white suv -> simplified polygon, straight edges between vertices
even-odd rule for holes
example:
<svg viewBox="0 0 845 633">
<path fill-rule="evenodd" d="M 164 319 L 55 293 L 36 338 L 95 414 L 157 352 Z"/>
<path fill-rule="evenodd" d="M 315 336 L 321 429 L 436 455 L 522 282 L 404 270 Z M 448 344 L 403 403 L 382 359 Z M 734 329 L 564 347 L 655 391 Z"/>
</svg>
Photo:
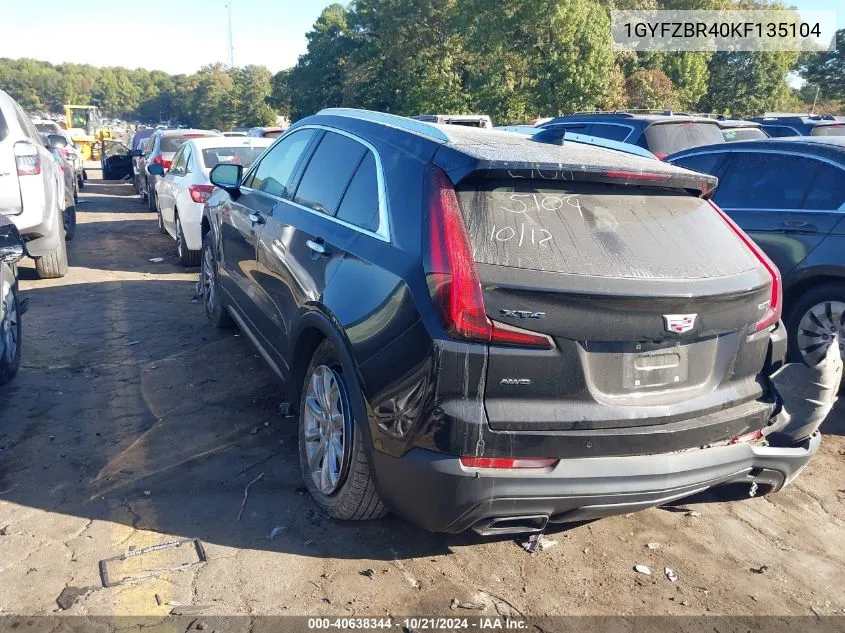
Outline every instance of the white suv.
<svg viewBox="0 0 845 633">
<path fill-rule="evenodd" d="M 0 214 L 8 217 L 16 226 L 26 241 L 27 252 L 35 261 L 37 273 L 40 278 L 55 278 L 65 276 L 68 266 L 63 222 L 64 190 L 63 175 L 41 136 L 29 118 L 8 94 L 0 89 Z"/>
</svg>

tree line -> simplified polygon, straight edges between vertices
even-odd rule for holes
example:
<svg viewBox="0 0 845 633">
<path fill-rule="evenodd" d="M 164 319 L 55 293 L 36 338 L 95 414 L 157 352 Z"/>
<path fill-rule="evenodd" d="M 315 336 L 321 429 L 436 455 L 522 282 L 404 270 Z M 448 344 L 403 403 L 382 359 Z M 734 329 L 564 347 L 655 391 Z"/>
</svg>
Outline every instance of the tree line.
<svg viewBox="0 0 845 633">
<path fill-rule="evenodd" d="M 497 124 L 514 123 L 576 110 L 631 108 L 663 108 L 751 117 L 766 110 L 808 110 L 818 91 L 817 112 L 836 114 L 845 111 L 845 29 L 837 32 L 837 50 L 828 53 L 760 52 L 613 53 L 609 37 L 610 9 L 675 9 L 774 8 L 763 0 L 545 0 L 533 4 L 518 0 L 356 0 L 348 6 L 333 3 L 324 10 L 307 36 L 308 48 L 293 68 L 273 74 L 263 66 L 232 68 L 214 63 L 191 75 L 172 75 L 159 71 L 71 64 L 56 65 L 29 59 L 0 59 L 0 85 L 26 109 L 61 112 L 63 103 L 95 104 L 108 116 L 154 122 L 165 120 L 214 129 L 272 124 L 277 113 L 296 119 L 330 106 L 360 107 L 400 114 L 473 112 L 489 114 Z M 788 87 L 789 72 L 799 72 L 807 83 L 799 92 Z"/>
</svg>

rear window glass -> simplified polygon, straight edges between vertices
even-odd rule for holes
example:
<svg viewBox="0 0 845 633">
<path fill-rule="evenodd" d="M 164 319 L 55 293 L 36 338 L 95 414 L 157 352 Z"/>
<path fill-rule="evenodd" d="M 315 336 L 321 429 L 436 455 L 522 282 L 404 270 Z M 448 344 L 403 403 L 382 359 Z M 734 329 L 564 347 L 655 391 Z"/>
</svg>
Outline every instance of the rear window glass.
<svg viewBox="0 0 845 633">
<path fill-rule="evenodd" d="M 723 130 L 723 135 L 726 141 L 730 142 L 746 140 L 755 140 L 768 138 L 768 136 L 761 128 L 753 127 L 743 128 L 727 129 Z"/>
<path fill-rule="evenodd" d="M 163 136 L 161 139 L 161 152 L 166 153 L 176 152 L 189 138 L 196 138 L 196 136 L 189 137 L 175 136 Z"/>
<path fill-rule="evenodd" d="M 211 169 L 220 163 L 230 163 L 243 165 L 246 170 L 253 163 L 257 157 L 261 155 L 266 148 L 264 147 L 255 147 L 241 146 L 239 147 L 221 147 L 206 149 L 202 149 L 202 158 L 205 168 Z"/>
<path fill-rule="evenodd" d="M 731 275 L 751 269 L 756 265 L 753 257 L 707 202 L 693 196 L 667 189 L 578 182 L 554 185 L 546 181 L 479 181 L 460 189 L 458 195 L 476 261 L 480 263 L 542 271 L 598 277 L 655 279 L 693 279 Z"/>
<path fill-rule="evenodd" d="M 62 134 L 61 128 L 57 124 L 53 123 L 35 123 L 34 125 L 39 132 L 46 134 L 55 134 L 59 135 Z"/>
<path fill-rule="evenodd" d="M 268 131 L 263 133 L 263 137 L 268 138 L 275 138 L 285 133 L 281 130 L 276 130 L 274 131 Z"/>
<path fill-rule="evenodd" d="M 687 149 L 700 146 L 724 142 L 724 136 L 716 123 L 699 123 L 680 122 L 650 125 L 646 130 L 645 135 L 649 149 L 652 153 L 664 156 Z"/>
<path fill-rule="evenodd" d="M 810 133 L 811 136 L 845 136 L 845 126 L 839 125 L 826 125 L 824 126 L 816 126 Z"/>
</svg>

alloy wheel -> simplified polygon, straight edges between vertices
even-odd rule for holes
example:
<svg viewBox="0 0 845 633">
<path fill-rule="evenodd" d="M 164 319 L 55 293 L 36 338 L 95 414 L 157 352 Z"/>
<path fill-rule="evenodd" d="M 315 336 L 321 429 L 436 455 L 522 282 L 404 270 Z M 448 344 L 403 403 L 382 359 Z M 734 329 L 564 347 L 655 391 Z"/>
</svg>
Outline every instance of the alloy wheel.
<svg viewBox="0 0 845 633">
<path fill-rule="evenodd" d="M 216 270 L 216 265 L 211 247 L 207 246 L 203 251 L 203 255 L 201 272 L 202 290 L 206 309 L 209 314 L 213 314 L 217 303 Z"/>
<path fill-rule="evenodd" d="M 799 351 L 805 363 L 812 366 L 818 363 L 823 357 L 837 335 L 840 352 L 845 359 L 845 303 L 838 301 L 825 301 L 810 308 L 799 321 L 796 339 Z"/>
<path fill-rule="evenodd" d="M 8 287 L 5 292 L 3 299 L 3 318 L 0 322 L 0 339 L 2 337 L 4 358 L 7 363 L 13 363 L 16 356 L 18 345 L 18 320 L 17 305 L 15 299 L 15 294 L 12 288 Z"/>
<path fill-rule="evenodd" d="M 308 469 L 315 485 L 320 492 L 326 495 L 334 493 L 342 484 L 345 467 L 349 461 L 346 454 L 351 436 L 349 432 L 351 420 L 349 416 L 345 388 L 339 374 L 325 364 L 315 367 L 310 379 L 305 399 L 303 428 Z"/>
</svg>

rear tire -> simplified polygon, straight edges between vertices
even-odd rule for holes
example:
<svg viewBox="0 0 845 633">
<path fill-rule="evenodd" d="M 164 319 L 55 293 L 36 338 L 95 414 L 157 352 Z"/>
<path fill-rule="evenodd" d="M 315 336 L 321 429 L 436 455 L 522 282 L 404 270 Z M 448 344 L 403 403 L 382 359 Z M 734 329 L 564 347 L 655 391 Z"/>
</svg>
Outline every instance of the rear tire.
<svg viewBox="0 0 845 633">
<path fill-rule="evenodd" d="M 60 235 L 59 244 L 56 250 L 50 253 L 35 258 L 36 273 L 40 279 L 50 279 L 63 277 L 67 274 L 68 268 L 67 249 L 65 237 L 62 230 L 62 235 Z"/>
<path fill-rule="evenodd" d="M 805 292 L 793 305 L 786 320 L 789 356 L 790 361 L 808 364 L 816 364 L 822 357 L 832 341 L 833 335 L 838 333 L 840 349 L 845 359 L 845 293 L 845 282 L 826 282 Z"/>
<path fill-rule="evenodd" d="M 154 189 L 149 189 L 148 187 L 147 196 L 148 207 L 150 211 L 157 212 L 158 210 L 155 191 Z"/>
<path fill-rule="evenodd" d="M 186 267 L 194 267 L 199 266 L 202 253 L 201 251 L 190 250 L 185 242 L 180 218 L 177 213 L 176 218 L 176 232 L 177 252 L 181 264 Z M 161 217 L 159 212 L 159 219 Z"/>
<path fill-rule="evenodd" d="M 231 316 L 223 305 L 222 301 L 214 242 L 212 232 L 208 231 L 203 239 L 203 244 L 200 275 L 200 285 L 203 295 L 203 302 L 207 318 L 216 328 L 223 329 L 233 328 L 235 324 Z"/>
<path fill-rule="evenodd" d="M 362 398 L 360 393 L 350 394 L 350 385 L 344 374 L 342 364 L 337 353 L 328 341 L 323 341 L 314 354 L 305 375 L 299 406 L 299 447 L 301 471 L 306 487 L 314 500 L 331 518 L 342 520 L 368 520 L 381 518 L 388 513 L 375 488 L 360 426 L 354 418 L 352 398 Z"/>
<path fill-rule="evenodd" d="M 76 213 L 75 206 L 71 205 L 63 211 L 63 222 L 65 234 L 65 240 L 68 241 L 72 239 L 75 234 L 76 224 Z"/>
<path fill-rule="evenodd" d="M 5 289 L 0 286 L 0 303 L 3 307 L 0 319 L 0 385 L 5 385 L 15 376 L 19 368 L 21 355 L 21 340 L 22 328 L 21 324 L 17 281 Z"/>
</svg>

